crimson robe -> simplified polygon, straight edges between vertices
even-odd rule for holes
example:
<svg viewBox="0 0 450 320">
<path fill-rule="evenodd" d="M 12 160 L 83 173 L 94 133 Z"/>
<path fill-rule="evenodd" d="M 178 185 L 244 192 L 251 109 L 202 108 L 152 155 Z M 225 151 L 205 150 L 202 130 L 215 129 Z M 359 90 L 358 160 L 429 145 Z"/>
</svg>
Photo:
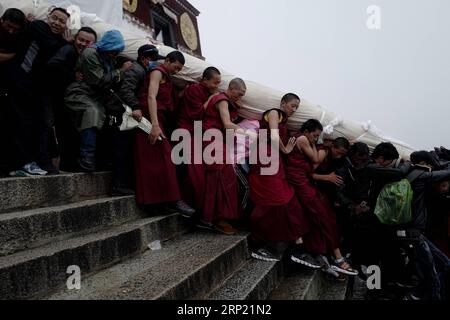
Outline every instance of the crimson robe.
<svg viewBox="0 0 450 320">
<path fill-rule="evenodd" d="M 339 248 L 339 241 L 338 228 L 335 211 L 328 199 L 319 191 L 312 177 L 314 170 L 314 165 L 307 156 L 296 147 L 293 152 L 287 158 L 286 172 L 287 180 L 294 188 L 296 194 L 299 199 L 301 204 L 305 209 L 305 213 L 310 223 L 311 228 L 309 233 L 304 238 L 305 244 L 308 250 L 314 253 L 325 254 L 330 253 L 335 249 Z"/>
<path fill-rule="evenodd" d="M 170 76 L 163 65 L 151 71 L 159 70 L 163 75 L 163 79 L 160 83 L 157 99 L 157 114 L 160 127 L 167 139 L 158 140 L 155 145 L 151 145 L 147 134 L 139 130 L 136 135 L 135 157 L 136 179 L 136 200 L 138 204 L 148 205 L 181 200 L 176 172 L 176 168 L 171 158 L 172 148 L 170 144 L 167 129 L 173 116 L 174 105 L 173 88 Z M 148 108 L 148 89 L 150 82 L 150 72 L 146 78 L 140 97 L 144 117 L 151 121 Z"/>
<path fill-rule="evenodd" d="M 239 218 L 238 197 L 238 185 L 236 173 L 232 164 L 226 164 L 226 157 L 225 131 L 217 105 L 220 101 L 228 101 L 230 116 L 232 121 L 236 121 L 238 117 L 237 109 L 224 92 L 211 99 L 204 114 L 203 126 L 203 130 L 216 129 L 222 131 L 224 140 L 222 142 L 224 151 L 222 155 L 223 159 L 223 164 L 214 163 L 210 165 L 205 164 L 205 193 L 203 211 L 203 218 L 206 222 L 215 223 L 221 220 L 235 220 Z M 204 142 L 203 145 L 205 149 L 211 142 Z"/>
<path fill-rule="evenodd" d="M 195 151 L 194 146 L 194 125 L 195 121 L 202 121 L 205 109 L 204 106 L 210 95 L 209 90 L 201 83 L 199 84 L 190 84 L 185 90 L 183 99 L 181 105 L 178 121 L 178 128 L 188 130 L 191 135 L 191 164 L 187 164 L 187 176 L 185 180 L 181 182 L 182 196 L 185 201 L 199 211 L 203 210 L 205 190 L 205 172 L 203 163 L 201 164 L 194 164 L 194 155 Z M 198 158 L 202 160 L 202 150 L 200 149 L 201 153 Z"/>
<path fill-rule="evenodd" d="M 294 190 L 289 184 L 285 175 L 285 167 L 283 158 L 280 155 L 278 171 L 275 175 L 262 175 L 260 171 L 262 167 L 269 167 L 269 165 L 263 165 L 259 163 L 251 166 L 249 181 L 251 189 L 251 198 L 255 206 L 251 216 L 251 229 L 253 239 L 257 241 L 284 242 L 295 241 L 307 233 L 309 229 L 309 225 L 304 216 L 303 209 L 295 196 Z M 271 150 L 270 139 L 270 128 L 267 116 L 271 111 L 276 110 L 279 114 L 280 119 L 279 130 L 281 140 L 285 145 L 289 139 L 287 127 L 287 115 L 282 111 L 278 109 L 273 109 L 266 112 L 260 122 L 260 130 L 266 129 L 268 142 L 267 152 L 269 157 L 274 152 L 279 153 L 279 149 L 275 150 Z"/>
</svg>

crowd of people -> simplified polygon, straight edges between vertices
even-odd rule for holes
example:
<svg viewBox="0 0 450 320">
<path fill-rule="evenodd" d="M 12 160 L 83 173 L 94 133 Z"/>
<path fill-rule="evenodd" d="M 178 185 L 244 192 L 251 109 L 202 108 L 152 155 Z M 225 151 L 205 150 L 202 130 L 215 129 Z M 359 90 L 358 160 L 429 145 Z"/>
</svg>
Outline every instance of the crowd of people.
<svg viewBox="0 0 450 320">
<path fill-rule="evenodd" d="M 383 288 L 395 286 L 408 299 L 448 299 L 450 267 L 449 252 L 449 212 L 450 151 L 444 148 L 413 153 L 410 159 L 401 159 L 394 145 L 384 141 L 371 152 L 366 144 L 341 138 L 322 141 L 323 125 L 312 118 L 294 131 L 288 131 L 287 120 L 301 107 L 299 95 L 287 93 L 276 107 L 265 112 L 259 122 L 240 118 L 238 113 L 247 89 L 241 78 L 232 79 L 226 92 L 218 92 L 222 75 L 216 67 L 207 67 L 199 83 L 181 85 L 172 77 L 183 69 L 185 58 L 181 52 L 175 50 L 162 58 L 155 46 L 148 44 L 139 48 L 136 61 L 121 55 L 126 45 L 120 31 L 110 29 L 99 40 L 94 29 L 83 26 L 71 40 L 65 37 L 69 15 L 64 8 L 52 8 L 46 21 L 34 19 L 13 7 L 5 11 L 0 20 L 0 95 L 3 118 L 1 139 L 4 150 L 1 168 L 5 176 L 25 177 L 81 171 L 88 172 L 111 169 L 113 173 L 112 195 L 136 195 L 136 203 L 148 213 L 178 212 L 195 223 L 199 228 L 232 235 L 242 229 L 250 231 L 251 257 L 265 261 L 277 261 L 281 259 L 273 244 L 289 243 L 288 255 L 292 263 L 308 268 L 320 269 L 339 280 L 344 276 L 364 276 L 366 267 L 376 265 L 381 267 Z M 194 160 L 177 166 L 172 160 L 172 131 L 182 128 L 193 136 L 199 121 L 203 132 L 213 129 L 238 135 L 253 135 L 245 128 L 254 125 L 255 139 L 267 142 L 268 155 L 277 155 L 279 159 L 275 174 L 262 174 L 269 165 L 259 157 L 255 163 L 250 163 L 248 153 L 244 162 L 210 161 L 199 163 Z M 188 159 L 202 158 L 205 150 L 222 145 L 213 155 L 225 160 L 229 145 L 224 141 L 204 141 L 198 146 L 193 139 Z M 136 121 L 149 120 L 152 126 L 149 134 L 139 129 L 120 131 L 124 106 L 129 106 Z M 410 213 L 410 219 L 387 223 L 379 215 L 396 215 L 394 211 Z M 397 211 L 393 188 L 403 195 L 410 191 L 411 199 Z M 264 140 L 263 129 L 269 131 L 269 139 Z M 383 200 L 390 204 L 383 211 Z"/>
</svg>

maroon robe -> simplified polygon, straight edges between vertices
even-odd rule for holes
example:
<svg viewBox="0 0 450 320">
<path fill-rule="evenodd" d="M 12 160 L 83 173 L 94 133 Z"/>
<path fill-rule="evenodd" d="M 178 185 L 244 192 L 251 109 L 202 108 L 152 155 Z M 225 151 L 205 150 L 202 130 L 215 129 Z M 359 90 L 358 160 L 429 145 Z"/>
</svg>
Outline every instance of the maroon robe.
<svg viewBox="0 0 450 320">
<path fill-rule="evenodd" d="M 194 132 L 194 121 L 203 121 L 203 116 L 205 111 L 204 106 L 205 103 L 211 95 L 209 91 L 203 84 L 199 83 L 200 84 L 191 84 L 185 89 L 183 98 L 178 118 L 178 128 L 185 129 L 192 133 Z"/>
<path fill-rule="evenodd" d="M 157 99 L 157 114 L 160 127 L 167 139 L 158 140 L 155 145 L 151 145 L 147 134 L 138 130 L 136 137 L 135 157 L 136 179 L 136 200 L 138 204 L 147 205 L 177 201 L 181 199 L 179 191 L 175 165 L 172 161 L 171 156 L 172 148 L 170 144 L 167 128 L 170 124 L 171 114 L 174 109 L 173 88 L 170 76 L 164 66 L 160 66 L 151 71 L 159 70 L 163 75 L 163 79 L 160 83 Z M 143 116 L 151 121 L 148 108 L 148 89 L 150 82 L 150 74 L 148 74 L 140 96 L 140 102 L 143 107 Z"/>
<path fill-rule="evenodd" d="M 286 173 L 287 179 L 294 188 L 296 194 L 299 199 L 301 204 L 306 209 L 305 213 L 310 223 L 311 228 L 309 233 L 304 238 L 305 244 L 308 250 L 314 253 L 325 254 L 330 253 L 335 249 L 339 248 L 339 242 L 338 227 L 336 219 L 336 215 L 333 208 L 326 197 L 320 193 L 312 177 L 314 170 L 313 164 L 306 155 L 301 152 L 298 147 L 295 147 L 293 152 L 287 157 Z"/>
<path fill-rule="evenodd" d="M 205 190 L 205 172 L 203 163 L 201 164 L 194 164 L 194 121 L 203 121 L 204 110 L 205 112 L 204 105 L 210 96 L 210 91 L 201 83 L 199 84 L 191 84 L 186 88 L 180 110 L 178 121 L 178 128 L 188 130 L 191 135 L 191 164 L 187 165 L 188 174 L 185 180 L 181 182 L 182 196 L 185 201 L 196 209 L 201 211 L 203 209 Z M 198 158 L 202 160 L 202 148 L 200 148 L 200 154 Z"/>
<path fill-rule="evenodd" d="M 295 195 L 294 189 L 288 184 L 285 174 L 285 166 L 282 158 L 280 155 L 278 172 L 274 175 L 261 175 L 260 169 L 263 167 L 270 167 L 259 164 L 251 166 L 249 181 L 251 189 L 251 198 L 255 206 L 251 216 L 251 229 L 253 239 L 257 241 L 284 242 L 295 241 L 307 233 L 309 229 L 308 221 L 304 217 L 303 210 Z M 279 127 L 280 137 L 285 145 L 289 139 L 287 128 L 287 115 L 282 111 L 278 109 L 272 109 L 266 112 L 260 122 L 260 130 L 267 129 L 267 138 L 270 139 L 270 127 L 266 117 L 272 110 L 279 112 L 280 120 Z M 268 140 L 268 155 L 279 150 L 271 150 L 270 145 L 270 140 Z"/>
<path fill-rule="evenodd" d="M 204 116 L 203 127 L 204 131 L 211 129 L 218 129 L 224 134 L 223 149 L 223 164 L 219 164 L 215 163 L 210 165 L 205 164 L 205 193 L 203 211 L 203 215 L 204 221 L 211 223 L 215 223 L 221 220 L 235 220 L 239 218 L 238 199 L 238 187 L 237 176 L 233 166 L 234 165 L 226 164 L 226 160 L 225 129 L 223 125 L 217 105 L 220 101 L 228 101 L 230 116 L 232 121 L 237 120 L 238 116 L 236 107 L 229 99 L 225 93 L 222 93 L 212 98 L 205 111 Z M 204 148 L 212 142 L 204 142 Z"/>
</svg>

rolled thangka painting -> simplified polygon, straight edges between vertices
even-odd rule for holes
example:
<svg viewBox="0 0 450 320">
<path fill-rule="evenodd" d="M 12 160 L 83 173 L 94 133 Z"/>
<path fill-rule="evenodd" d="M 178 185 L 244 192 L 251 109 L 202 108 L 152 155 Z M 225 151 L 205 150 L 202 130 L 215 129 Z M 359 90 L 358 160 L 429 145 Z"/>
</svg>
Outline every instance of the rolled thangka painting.
<svg viewBox="0 0 450 320">
<path fill-rule="evenodd" d="M 175 49 L 164 45 L 152 39 L 151 34 L 146 35 L 139 29 L 134 30 L 123 21 L 119 24 L 116 17 L 122 17 L 122 0 L 116 0 L 41 0 L 1 0 L 1 6 L 3 11 L 11 7 L 19 8 L 26 14 L 32 14 L 38 19 L 45 19 L 51 6 L 61 6 L 69 10 L 72 14 L 69 28 L 73 35 L 79 27 L 86 26 L 94 28 L 100 37 L 108 30 L 115 29 L 121 31 L 125 39 L 126 45 L 124 54 L 136 59 L 138 47 L 148 43 L 156 45 L 162 55 L 166 55 Z M 358 141 L 366 143 L 372 149 L 381 142 L 393 142 L 402 157 L 408 157 L 415 149 L 406 143 L 383 134 L 369 121 L 365 123 L 359 123 L 345 119 L 319 105 L 310 102 L 302 97 L 301 106 L 297 112 L 289 119 L 289 127 L 293 130 L 298 130 L 303 122 L 313 118 L 318 120 L 324 125 L 324 138 L 331 139 L 338 137 L 345 137 L 351 141 Z M 247 93 L 243 100 L 244 107 L 239 111 L 242 117 L 252 120 L 259 120 L 264 112 L 280 105 L 281 98 L 285 93 L 259 84 L 250 80 L 244 79 L 247 85 Z M 196 82 L 200 80 L 204 70 L 211 65 L 206 61 L 201 60 L 185 53 L 186 63 L 181 73 L 175 76 L 180 80 L 191 82 Z M 214 64 L 221 71 L 223 79 L 220 90 L 225 91 L 230 81 L 237 76 L 230 73 Z M 96 12 L 90 13 L 85 11 L 89 9 Z M 100 14 L 104 19 L 103 21 L 99 16 Z"/>
</svg>

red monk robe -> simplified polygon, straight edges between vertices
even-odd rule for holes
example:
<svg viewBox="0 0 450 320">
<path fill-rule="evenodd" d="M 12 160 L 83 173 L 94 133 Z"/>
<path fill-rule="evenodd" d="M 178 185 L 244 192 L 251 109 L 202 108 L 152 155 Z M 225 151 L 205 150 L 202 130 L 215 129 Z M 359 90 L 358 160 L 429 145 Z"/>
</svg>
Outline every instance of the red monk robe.
<svg viewBox="0 0 450 320">
<path fill-rule="evenodd" d="M 309 233 L 304 237 L 305 247 L 310 251 L 314 253 L 323 254 L 331 253 L 335 249 L 339 248 L 339 242 L 338 227 L 334 210 L 326 197 L 319 192 L 312 177 L 314 170 L 314 165 L 306 155 L 296 146 L 291 154 L 287 157 L 286 173 L 287 179 L 294 189 L 303 207 L 306 211 L 305 213 L 310 223 L 311 228 Z"/>
<path fill-rule="evenodd" d="M 203 209 L 205 189 L 205 172 L 203 164 L 194 164 L 194 121 L 202 121 L 205 110 L 204 105 L 210 96 L 209 90 L 204 84 L 200 83 L 198 84 L 190 84 L 185 90 L 178 120 L 178 128 L 188 130 L 191 135 L 191 164 L 187 165 L 188 175 L 186 179 L 182 184 L 182 192 L 183 198 L 189 205 L 193 206 L 197 209 L 201 210 Z M 200 146 L 200 154 L 197 159 L 202 159 L 202 146 Z"/>
<path fill-rule="evenodd" d="M 174 202 L 181 199 L 177 179 L 176 168 L 171 158 L 172 148 L 167 138 L 162 141 L 157 141 L 155 145 L 151 145 L 148 134 L 138 131 L 136 137 L 135 157 L 136 179 L 136 200 L 139 205 L 149 205 L 167 202 Z M 173 88 L 170 76 L 163 64 L 152 71 L 159 70 L 163 75 L 163 79 L 160 84 L 158 94 L 156 98 L 157 102 L 157 112 L 159 124 L 165 136 L 168 137 L 166 130 L 170 124 L 168 119 L 172 118 L 172 113 L 174 109 Z M 145 84 L 140 97 L 140 102 L 143 107 L 143 116 L 149 120 L 151 119 L 149 114 L 148 105 L 148 90 L 150 82 L 150 72 L 146 78 Z"/>
<path fill-rule="evenodd" d="M 252 236 L 255 241 L 262 242 L 284 242 L 295 241 L 307 233 L 309 229 L 308 221 L 304 217 L 303 210 L 295 195 L 294 189 L 288 183 L 285 176 L 285 165 L 282 157 L 280 155 L 279 168 L 277 174 L 273 175 L 261 175 L 261 167 L 270 167 L 259 164 L 251 166 L 249 181 L 251 189 L 251 198 L 255 205 L 255 207 L 251 215 L 251 226 Z M 279 109 L 272 109 L 263 114 L 263 118 L 260 122 L 260 130 L 267 129 L 267 140 L 270 139 L 270 128 L 268 120 L 268 116 L 271 111 L 276 110 L 279 114 L 279 132 L 281 140 L 285 146 L 288 142 L 287 117 L 286 113 Z M 268 143 L 268 157 L 272 153 L 269 140 Z M 279 152 L 279 150 L 274 150 L 274 152 Z"/>
<path fill-rule="evenodd" d="M 204 132 L 209 129 L 217 129 L 222 131 L 224 139 L 222 142 L 224 147 L 223 164 L 215 164 L 209 165 L 205 164 L 205 195 L 203 211 L 203 221 L 214 224 L 223 220 L 236 220 L 239 218 L 238 203 L 238 186 L 237 177 L 233 165 L 226 164 L 225 151 L 226 153 L 225 136 L 225 129 L 217 105 L 220 101 L 227 101 L 229 105 L 229 110 L 231 121 L 236 121 L 238 117 L 237 108 L 230 100 L 226 93 L 221 93 L 211 99 L 204 114 L 203 127 Z M 210 144 L 212 142 L 204 142 L 204 148 Z"/>
</svg>

